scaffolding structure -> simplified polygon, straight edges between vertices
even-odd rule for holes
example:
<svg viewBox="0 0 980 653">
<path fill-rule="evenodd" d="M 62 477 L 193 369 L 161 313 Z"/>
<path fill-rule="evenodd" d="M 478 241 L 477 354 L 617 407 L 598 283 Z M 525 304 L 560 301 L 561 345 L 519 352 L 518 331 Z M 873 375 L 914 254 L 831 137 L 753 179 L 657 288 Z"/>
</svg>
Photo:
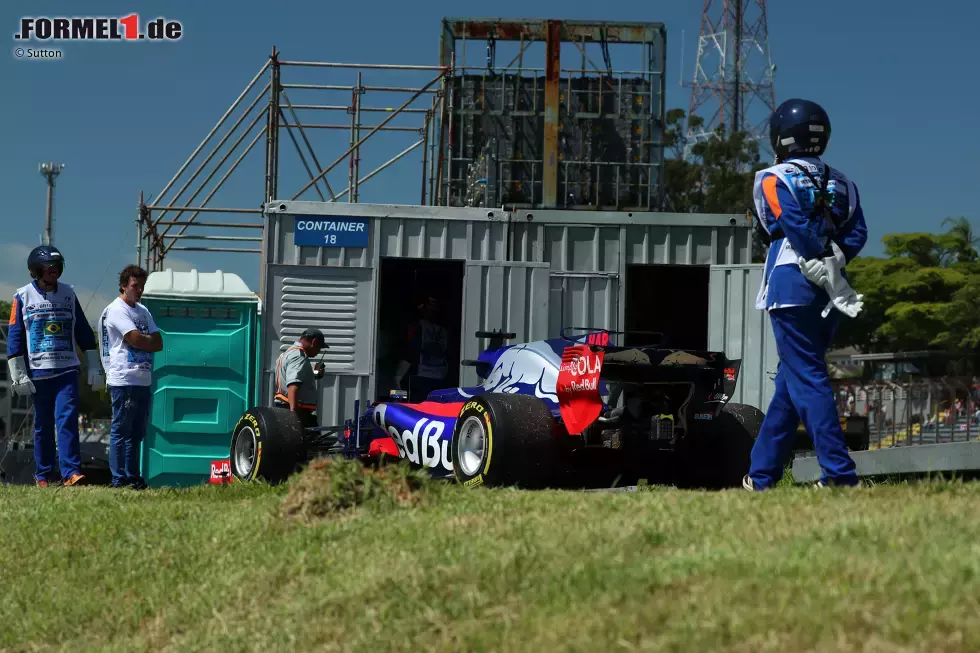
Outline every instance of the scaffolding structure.
<svg viewBox="0 0 980 653">
<path fill-rule="evenodd" d="M 140 193 L 137 221 L 137 251 L 140 262 L 149 271 L 162 270 L 166 256 L 175 251 L 262 253 L 263 206 L 282 199 L 359 202 L 361 186 L 420 148 L 421 166 L 418 184 L 419 205 L 662 211 L 665 68 L 665 29 L 661 23 L 447 18 L 442 21 L 439 65 L 365 64 L 282 60 L 277 48 L 188 159 L 149 205 Z M 265 144 L 264 193 L 257 207 L 210 207 L 212 199 L 261 139 Z M 381 132 L 408 132 L 419 137 L 365 175 L 361 172 L 362 149 L 367 141 Z M 292 144 L 309 179 L 296 191 L 280 191 L 280 148 L 283 131 Z M 321 161 L 311 144 L 310 131 L 343 130 L 350 134 L 344 151 Z M 352 83 L 300 84 L 282 80 L 284 71 L 298 68 L 357 75 Z M 432 73 L 426 84 L 413 86 L 384 83 L 368 84 L 366 76 L 389 76 L 410 71 L 417 75 Z M 613 70 L 610 46 L 632 46 L 643 66 Z M 342 100 L 321 104 L 292 103 L 293 91 L 341 94 Z M 478 66 L 466 61 L 466 46 L 475 42 L 486 45 L 487 60 Z M 518 46 L 517 54 L 506 66 L 496 67 L 497 42 Z M 582 56 L 580 67 L 561 68 L 562 49 Z M 326 177 L 346 167 L 346 187 L 337 192 Z M 348 114 L 345 121 L 311 121 L 299 113 L 325 115 Z M 526 65 L 532 46 L 544 45 L 540 67 Z M 254 97 L 230 128 L 224 125 L 251 93 Z M 202 200 L 197 198 L 224 167 L 228 167 Z M 218 163 L 196 183 L 215 157 Z M 221 138 L 205 152 L 205 148 L 223 131 Z M 593 63 L 601 57 L 604 68 Z M 264 76 L 267 82 L 255 93 Z"/>
<path fill-rule="evenodd" d="M 422 66 L 387 64 L 361 64 L 281 60 L 278 49 L 273 48 L 271 56 L 151 204 L 146 204 L 140 191 L 137 224 L 137 248 L 139 260 L 149 271 L 162 270 L 165 257 L 173 251 L 227 252 L 261 254 L 263 204 L 286 197 L 280 195 L 279 161 L 281 137 L 284 129 L 310 179 L 289 198 L 298 200 L 312 188 L 321 201 L 342 201 L 357 202 L 360 186 L 419 147 L 428 152 L 440 90 L 434 87 L 450 72 L 445 66 Z M 263 137 L 265 142 L 264 194 L 257 207 L 213 207 L 209 202 Z M 365 141 L 381 131 L 411 131 L 421 135 L 417 141 L 368 174 L 361 175 L 359 151 Z M 357 70 L 356 85 L 283 83 L 282 69 L 292 67 Z M 311 143 L 309 130 L 349 130 L 350 146 L 326 166 L 322 165 Z M 364 70 L 406 71 L 432 71 L 434 75 L 429 83 L 420 88 L 364 84 Z M 288 95 L 295 89 L 344 93 L 350 98 L 348 104 L 293 104 Z M 264 76 L 268 74 L 268 81 L 237 119 L 204 156 L 203 151 Z M 348 123 L 304 122 L 296 112 L 305 110 L 333 114 L 340 111 L 351 115 Z M 364 106 L 367 95 L 407 96 L 397 108 Z M 346 160 L 348 174 L 347 187 L 337 193 L 325 177 Z M 180 200 L 235 132 L 241 132 L 187 199 Z M 254 135 L 210 191 L 194 205 L 196 199 L 253 131 Z M 205 157 L 168 201 L 164 199 L 200 155 Z M 399 115 L 422 119 L 422 125 L 391 125 Z M 238 215 L 238 220 L 197 220 L 203 214 Z M 384 112 L 388 115 L 375 124 L 365 125 L 362 118 Z M 424 95 L 433 96 L 428 108 L 411 107 Z M 421 203 L 426 203 L 425 174 L 423 169 Z M 204 245 L 187 245 L 187 241 L 201 241 Z M 219 230 L 226 233 L 202 233 L 202 230 Z M 251 116 L 244 130 L 238 129 Z M 228 235 L 235 232 L 249 235 Z"/>
</svg>

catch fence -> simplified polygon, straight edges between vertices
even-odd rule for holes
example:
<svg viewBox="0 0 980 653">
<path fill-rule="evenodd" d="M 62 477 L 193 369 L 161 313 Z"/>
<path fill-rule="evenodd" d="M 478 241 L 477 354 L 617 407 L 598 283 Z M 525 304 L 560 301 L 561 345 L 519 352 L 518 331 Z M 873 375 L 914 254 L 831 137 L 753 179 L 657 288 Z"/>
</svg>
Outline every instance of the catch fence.
<svg viewBox="0 0 980 653">
<path fill-rule="evenodd" d="M 980 381 L 975 377 L 942 377 L 899 381 L 856 382 L 843 380 L 833 382 L 838 411 L 841 416 L 862 417 L 868 420 L 869 445 L 871 449 L 968 441 L 980 438 Z"/>
</svg>

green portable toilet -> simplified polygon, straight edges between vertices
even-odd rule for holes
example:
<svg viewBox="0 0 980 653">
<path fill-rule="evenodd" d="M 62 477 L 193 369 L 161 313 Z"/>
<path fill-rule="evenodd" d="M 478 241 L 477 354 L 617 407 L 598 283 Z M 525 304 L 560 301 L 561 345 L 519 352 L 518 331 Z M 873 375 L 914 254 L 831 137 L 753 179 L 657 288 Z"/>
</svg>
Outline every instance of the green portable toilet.
<svg viewBox="0 0 980 653">
<path fill-rule="evenodd" d="M 260 300 L 236 274 L 221 272 L 176 272 L 168 270 L 150 273 L 141 301 L 150 311 L 162 335 L 164 348 L 154 356 L 150 418 L 141 454 L 141 474 L 150 487 L 195 485 L 209 482 L 212 461 L 228 459 L 231 433 L 242 413 L 258 402 Z"/>
</svg>

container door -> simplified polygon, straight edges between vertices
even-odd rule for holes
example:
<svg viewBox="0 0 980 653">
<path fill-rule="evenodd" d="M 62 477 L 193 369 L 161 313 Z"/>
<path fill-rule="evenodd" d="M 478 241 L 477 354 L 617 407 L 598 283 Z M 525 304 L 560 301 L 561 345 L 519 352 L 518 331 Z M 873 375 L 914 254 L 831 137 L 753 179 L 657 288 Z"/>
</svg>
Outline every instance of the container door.
<svg viewBox="0 0 980 653">
<path fill-rule="evenodd" d="M 549 284 L 550 264 L 544 263 L 467 261 L 466 266 L 463 296 L 462 337 L 462 359 L 475 359 L 488 345 L 488 340 L 475 337 L 477 331 L 499 330 L 516 334 L 516 338 L 505 345 L 557 337 L 557 333 L 549 333 Z M 473 368 L 464 366 L 461 371 L 461 386 L 475 386 L 479 381 Z"/>
<path fill-rule="evenodd" d="M 263 403 L 270 406 L 275 389 L 274 373 L 279 355 L 297 341 L 307 327 L 318 328 L 323 332 L 328 348 L 322 351 L 320 357 L 325 366 L 325 374 L 319 382 L 318 418 L 321 425 L 336 425 L 353 416 L 354 401 L 368 399 L 372 380 L 374 353 L 374 325 L 373 314 L 375 283 L 374 269 L 368 268 L 290 266 L 272 265 L 270 271 L 269 302 L 264 306 L 263 365 Z"/>
<path fill-rule="evenodd" d="M 742 358 L 741 370 L 734 395 L 730 401 L 755 406 L 765 412 L 775 389 L 774 379 L 778 362 L 778 356 L 771 324 L 765 312 L 754 307 L 763 272 L 762 264 L 745 265 L 711 265 L 709 288 L 709 316 L 708 349 L 723 352 L 731 359 Z"/>
</svg>

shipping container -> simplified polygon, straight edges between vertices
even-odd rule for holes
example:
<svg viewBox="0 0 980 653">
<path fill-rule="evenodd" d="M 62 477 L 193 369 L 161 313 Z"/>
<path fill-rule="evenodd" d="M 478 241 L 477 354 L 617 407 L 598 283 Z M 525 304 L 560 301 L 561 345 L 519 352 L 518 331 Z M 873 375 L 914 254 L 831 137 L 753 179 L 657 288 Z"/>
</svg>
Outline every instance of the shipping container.
<svg viewBox="0 0 980 653">
<path fill-rule="evenodd" d="M 751 264 L 751 228 L 742 216 L 732 215 L 552 210 L 516 210 L 284 201 L 266 205 L 262 280 L 264 297 L 262 379 L 263 402 L 271 402 L 272 370 L 279 355 L 309 326 L 321 328 L 330 347 L 322 356 L 327 370 L 320 384 L 319 420 L 324 425 L 338 424 L 352 415 L 354 402 L 385 398 L 393 381 L 398 344 L 422 297 L 434 295 L 443 305 L 443 325 L 449 333 L 451 369 L 446 386 L 477 383 L 473 369 L 459 363 L 476 357 L 489 342 L 476 331 L 499 330 L 516 334 L 515 342 L 555 337 L 564 326 L 664 333 L 669 347 L 703 349 L 723 344 L 747 361 L 750 376 L 739 392 L 746 402 L 765 408 L 772 390 L 767 372 L 774 345 L 763 314 L 753 308 L 762 266 Z"/>
</svg>

